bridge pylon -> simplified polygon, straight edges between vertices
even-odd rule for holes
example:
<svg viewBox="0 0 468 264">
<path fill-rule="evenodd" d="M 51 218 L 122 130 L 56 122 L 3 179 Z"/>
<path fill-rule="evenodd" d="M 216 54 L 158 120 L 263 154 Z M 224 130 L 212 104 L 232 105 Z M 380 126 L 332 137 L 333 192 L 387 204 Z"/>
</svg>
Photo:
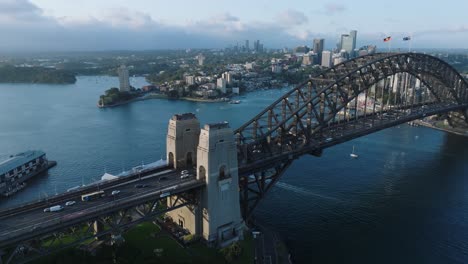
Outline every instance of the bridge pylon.
<svg viewBox="0 0 468 264">
<path fill-rule="evenodd" d="M 220 246 L 227 244 L 234 240 L 242 239 L 244 224 L 241 215 L 240 209 L 238 165 L 237 148 L 234 136 L 233 131 L 227 122 L 213 124 L 208 124 L 201 130 L 197 155 L 198 159 L 197 164 L 197 179 L 205 180 L 206 186 L 202 193 L 202 198 L 201 202 L 202 206 L 203 236 L 209 243 L 215 243 Z"/>
<path fill-rule="evenodd" d="M 243 238 L 244 223 L 241 214 L 240 207 L 239 186 L 238 165 L 237 148 L 233 132 L 228 123 L 207 124 L 200 132 L 196 156 L 197 160 L 196 174 L 197 180 L 201 180 L 205 182 L 206 186 L 199 194 L 199 203 L 193 206 L 182 207 L 167 213 L 175 222 L 187 229 L 193 234 L 200 235 L 207 241 L 209 245 L 223 247 Z M 172 199 L 178 199 L 175 197 L 171 197 L 168 202 Z M 176 146 L 180 142 L 175 142 Z"/>
<path fill-rule="evenodd" d="M 194 113 L 187 113 L 183 114 L 176 114 L 169 121 L 166 144 L 167 152 L 167 162 L 176 169 L 181 169 L 193 167 L 196 163 L 196 155 L 200 131 L 200 124 Z"/>
</svg>

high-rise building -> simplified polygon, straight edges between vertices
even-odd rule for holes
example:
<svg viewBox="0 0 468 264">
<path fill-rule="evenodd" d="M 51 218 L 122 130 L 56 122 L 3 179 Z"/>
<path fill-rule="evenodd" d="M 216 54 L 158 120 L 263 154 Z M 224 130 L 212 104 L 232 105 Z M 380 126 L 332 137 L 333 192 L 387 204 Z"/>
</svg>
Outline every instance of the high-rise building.
<svg viewBox="0 0 468 264">
<path fill-rule="evenodd" d="M 222 78 L 225 79 L 227 84 L 232 84 L 232 74 L 230 72 L 226 72 L 222 74 Z"/>
<path fill-rule="evenodd" d="M 257 41 L 254 41 L 254 51 L 257 52 L 262 52 L 263 50 L 263 45 L 262 43 L 261 45 L 259 40 L 255 40 Z"/>
<path fill-rule="evenodd" d="M 302 65 L 312 65 L 313 63 L 313 58 L 311 54 L 309 53 L 303 55 Z"/>
<path fill-rule="evenodd" d="M 198 54 L 200 55 L 197 55 L 198 63 L 199 66 L 203 66 L 205 58 L 206 57 L 202 54 Z"/>
<path fill-rule="evenodd" d="M 318 55 L 319 61 L 321 61 L 321 55 L 323 51 L 324 47 L 324 39 L 314 39 L 313 42 L 313 52 Z"/>
<path fill-rule="evenodd" d="M 125 65 L 121 65 L 118 69 L 119 80 L 120 86 L 120 92 L 126 92 L 130 91 L 129 74 L 129 72 L 126 66 Z"/>
<path fill-rule="evenodd" d="M 356 42 L 357 32 L 356 30 L 352 30 L 351 32 L 350 30 L 350 34 L 342 34 L 341 37 L 341 42 L 340 51 L 343 50 L 344 50 L 352 57 L 354 57 L 353 54 L 356 47 Z"/>
<path fill-rule="evenodd" d="M 249 51 L 250 49 L 249 44 L 249 40 L 245 40 L 245 47 L 246 51 Z"/>
<path fill-rule="evenodd" d="M 331 66 L 332 60 L 332 53 L 329 51 L 323 51 L 321 55 L 322 55 L 321 64 L 324 67 L 331 67 L 332 65 Z"/>
<path fill-rule="evenodd" d="M 226 93 L 226 80 L 223 78 L 218 78 L 217 81 L 217 89 L 219 89 L 223 94 Z"/>
</svg>

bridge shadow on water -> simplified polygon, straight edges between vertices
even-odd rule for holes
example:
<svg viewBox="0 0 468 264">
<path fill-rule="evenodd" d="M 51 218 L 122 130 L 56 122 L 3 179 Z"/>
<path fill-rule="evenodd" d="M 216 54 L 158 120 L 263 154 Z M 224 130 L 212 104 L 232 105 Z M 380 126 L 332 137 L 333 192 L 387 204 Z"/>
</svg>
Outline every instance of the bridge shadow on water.
<svg viewBox="0 0 468 264">
<path fill-rule="evenodd" d="M 393 128 L 328 149 L 321 158 L 307 156 L 296 161 L 259 207 L 255 215 L 256 219 L 278 231 L 285 239 L 297 263 L 467 263 L 468 245 L 466 239 L 468 232 L 468 225 L 464 219 L 468 219 L 468 193 L 466 187 L 468 183 L 468 143 L 465 138 L 422 128 L 403 127 Z M 361 157 L 356 160 L 349 159 L 350 147 L 355 144 Z M 405 143 L 409 138 L 415 141 L 414 146 L 409 146 Z M 386 142 L 394 142 L 394 148 L 387 148 Z M 374 147 L 365 149 L 363 142 Z"/>
</svg>

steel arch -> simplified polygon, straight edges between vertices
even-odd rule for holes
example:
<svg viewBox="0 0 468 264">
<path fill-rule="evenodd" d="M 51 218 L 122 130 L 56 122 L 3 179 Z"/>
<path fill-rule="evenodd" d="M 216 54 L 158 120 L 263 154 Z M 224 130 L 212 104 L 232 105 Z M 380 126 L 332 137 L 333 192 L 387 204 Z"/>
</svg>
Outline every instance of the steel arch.
<svg viewBox="0 0 468 264">
<path fill-rule="evenodd" d="M 422 104 L 437 103 L 448 103 L 463 107 L 468 101 L 468 84 L 458 72 L 445 62 L 437 58 L 428 55 L 412 53 L 404 53 L 400 54 L 381 54 L 364 56 L 340 64 L 320 74 L 290 91 L 234 132 L 237 138 L 240 163 L 248 163 L 251 159 L 248 155 L 256 150 L 265 151 L 266 144 L 271 142 L 273 138 L 282 137 L 287 133 L 294 136 L 300 134 L 308 139 L 313 134 L 325 127 L 335 119 L 337 113 L 360 94 L 367 91 L 372 85 L 390 76 L 400 73 L 407 73 L 421 80 L 431 92 L 433 98 L 420 103 L 421 108 Z"/>
<path fill-rule="evenodd" d="M 425 54 L 409 53 L 392 54 L 388 53 L 380 53 L 356 58 L 337 65 L 321 73 L 291 90 L 234 132 L 237 140 L 241 196 L 244 218 L 248 218 L 258 202 L 278 179 L 293 160 L 304 154 L 320 155 L 322 149 L 351 139 L 429 115 L 463 110 L 467 122 L 466 112 L 468 105 L 468 83 L 458 72 L 445 62 L 439 59 Z M 406 74 L 411 78 L 419 79 L 427 91 L 424 98 L 416 96 L 417 89 L 413 87 L 411 92 L 397 90 L 395 94 L 401 94 L 405 102 L 384 105 L 384 93 L 391 94 L 387 78 L 398 74 Z M 377 93 L 374 89 L 374 106 L 372 113 L 358 113 L 357 101 L 359 95 L 365 94 L 366 102 L 371 87 L 383 81 L 380 110 L 376 111 Z M 354 119 L 346 118 L 347 109 L 352 102 L 356 103 Z M 337 138 L 333 133 L 336 129 L 342 132 Z M 339 111 L 344 112 L 344 119 L 337 116 Z M 387 118 L 386 114 L 391 115 L 395 114 L 395 118 Z M 408 85 L 405 80 L 405 90 Z M 392 90 L 396 86 L 392 83 Z"/>
</svg>

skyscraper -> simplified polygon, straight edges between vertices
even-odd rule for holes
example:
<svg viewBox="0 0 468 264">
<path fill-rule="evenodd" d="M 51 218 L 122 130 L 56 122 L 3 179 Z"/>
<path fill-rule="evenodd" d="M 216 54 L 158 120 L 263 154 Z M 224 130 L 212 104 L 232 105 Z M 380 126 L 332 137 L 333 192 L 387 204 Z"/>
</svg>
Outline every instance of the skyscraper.
<svg viewBox="0 0 468 264">
<path fill-rule="evenodd" d="M 246 51 L 249 51 L 250 49 L 249 44 L 249 40 L 245 40 L 245 47 Z"/>
<path fill-rule="evenodd" d="M 126 66 L 125 65 L 121 65 L 118 69 L 119 80 L 120 86 L 120 92 L 126 92 L 130 91 L 129 76 L 129 72 Z"/>
<path fill-rule="evenodd" d="M 232 85 L 232 74 L 229 72 L 224 72 L 226 73 L 222 73 L 222 78 L 226 80 L 226 83 L 230 85 L 231 83 Z"/>
<path fill-rule="evenodd" d="M 332 55 L 330 51 L 323 51 L 322 54 L 321 65 L 324 67 L 331 67 Z"/>
<path fill-rule="evenodd" d="M 356 47 L 357 30 L 353 30 L 349 32 L 351 33 L 349 34 L 342 34 L 341 37 L 341 44 L 340 51 L 343 50 L 344 50 L 352 57 L 354 57 L 354 54 L 353 54 Z"/>
<path fill-rule="evenodd" d="M 313 49 L 314 53 L 319 54 L 321 54 L 323 52 L 324 46 L 324 39 L 314 39 L 313 44 Z"/>
<path fill-rule="evenodd" d="M 324 39 L 314 39 L 313 42 L 313 51 L 318 57 L 318 61 L 321 62 L 322 54 L 324 46 Z"/>
</svg>

